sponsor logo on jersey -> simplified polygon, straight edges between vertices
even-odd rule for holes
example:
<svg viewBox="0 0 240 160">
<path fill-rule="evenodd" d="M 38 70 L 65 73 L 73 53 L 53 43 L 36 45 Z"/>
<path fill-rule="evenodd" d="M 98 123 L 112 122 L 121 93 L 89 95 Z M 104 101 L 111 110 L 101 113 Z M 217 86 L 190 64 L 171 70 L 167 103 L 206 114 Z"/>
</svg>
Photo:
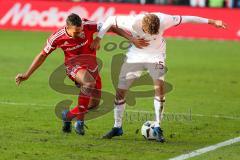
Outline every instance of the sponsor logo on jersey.
<svg viewBox="0 0 240 160">
<path fill-rule="evenodd" d="M 79 45 L 72 47 L 66 49 L 66 51 L 71 51 L 79 48 L 87 44 L 88 42 L 88 40 L 87 40 L 84 42 L 79 44 Z"/>
</svg>

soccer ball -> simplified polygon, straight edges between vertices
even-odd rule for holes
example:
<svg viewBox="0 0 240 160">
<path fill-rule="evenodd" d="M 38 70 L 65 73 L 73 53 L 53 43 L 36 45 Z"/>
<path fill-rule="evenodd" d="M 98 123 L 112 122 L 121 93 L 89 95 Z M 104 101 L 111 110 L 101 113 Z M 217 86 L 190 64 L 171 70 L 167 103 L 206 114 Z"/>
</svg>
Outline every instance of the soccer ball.
<svg viewBox="0 0 240 160">
<path fill-rule="evenodd" d="M 155 140 L 156 138 L 156 134 L 155 136 L 154 131 L 153 129 L 155 125 L 154 126 L 154 121 L 149 121 L 145 122 L 142 126 L 141 131 L 141 133 L 145 139 L 150 140 Z"/>
</svg>

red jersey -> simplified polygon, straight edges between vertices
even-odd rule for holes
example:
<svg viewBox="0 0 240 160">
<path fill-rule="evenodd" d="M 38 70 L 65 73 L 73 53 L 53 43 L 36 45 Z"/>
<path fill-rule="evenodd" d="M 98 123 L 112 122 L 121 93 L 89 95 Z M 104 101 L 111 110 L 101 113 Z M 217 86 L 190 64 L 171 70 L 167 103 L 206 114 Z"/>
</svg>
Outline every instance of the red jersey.
<svg viewBox="0 0 240 160">
<path fill-rule="evenodd" d="M 96 57 L 96 51 L 90 49 L 90 44 L 92 43 L 93 39 L 93 34 L 98 31 L 101 25 L 91 21 L 85 20 L 83 20 L 83 31 L 79 37 L 77 38 L 73 38 L 68 35 L 66 31 L 66 26 L 65 26 L 61 28 L 56 32 L 51 35 L 48 39 L 45 47 L 44 48 L 42 53 L 48 55 L 57 48 L 61 48 L 64 52 L 65 56 L 65 66 L 72 66 L 76 65 L 85 66 L 90 69 L 92 69 L 96 68 L 97 64 Z"/>
</svg>

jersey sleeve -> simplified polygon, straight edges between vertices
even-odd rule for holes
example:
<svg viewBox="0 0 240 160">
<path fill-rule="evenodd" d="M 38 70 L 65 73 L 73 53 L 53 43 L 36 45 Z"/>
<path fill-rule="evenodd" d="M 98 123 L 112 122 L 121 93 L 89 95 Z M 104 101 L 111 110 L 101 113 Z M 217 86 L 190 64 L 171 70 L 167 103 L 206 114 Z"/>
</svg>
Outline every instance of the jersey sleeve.
<svg viewBox="0 0 240 160">
<path fill-rule="evenodd" d="M 54 51 L 57 47 L 56 39 L 54 34 L 52 35 L 48 38 L 46 43 L 42 51 L 43 54 L 48 55 Z"/>
<path fill-rule="evenodd" d="M 161 13 L 154 13 L 157 14 L 160 19 L 160 27 L 163 27 L 164 30 L 174 26 L 177 26 L 184 23 L 198 23 L 207 24 L 209 20 L 206 18 L 195 16 L 189 16 L 173 15 L 169 15 Z"/>
<path fill-rule="evenodd" d="M 115 26 L 122 29 L 132 32 L 133 21 L 132 16 L 111 16 L 106 19 L 106 20 L 103 24 L 99 31 L 98 36 L 98 37 L 103 38 L 103 37 L 108 30 L 109 30 L 111 26 Z"/>
<path fill-rule="evenodd" d="M 83 19 L 83 21 L 84 25 L 88 27 L 88 29 L 94 32 L 98 32 L 102 26 L 102 23 L 100 22 L 96 23 L 98 22 L 87 20 L 88 19 Z"/>
<path fill-rule="evenodd" d="M 180 23 L 199 23 L 202 24 L 200 23 L 205 24 L 209 23 L 209 19 L 201 17 L 195 16 L 182 16 L 182 22 Z"/>
<path fill-rule="evenodd" d="M 171 15 L 160 13 L 153 13 L 155 14 L 159 17 L 160 21 L 160 28 L 161 26 L 164 30 L 172 27 L 180 25 L 182 22 L 182 16 L 178 15 Z"/>
<path fill-rule="evenodd" d="M 116 24 L 117 25 L 115 26 L 120 28 L 131 32 L 133 28 L 132 29 L 133 25 L 133 24 L 135 21 L 132 16 L 116 16 L 116 21 L 115 19 L 116 23 L 115 21 Z"/>
</svg>

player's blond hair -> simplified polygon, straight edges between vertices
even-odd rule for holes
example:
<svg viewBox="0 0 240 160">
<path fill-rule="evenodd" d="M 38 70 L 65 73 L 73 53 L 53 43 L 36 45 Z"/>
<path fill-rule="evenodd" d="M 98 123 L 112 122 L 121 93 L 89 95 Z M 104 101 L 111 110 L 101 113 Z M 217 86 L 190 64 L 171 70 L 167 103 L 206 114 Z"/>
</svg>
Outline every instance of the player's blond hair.
<svg viewBox="0 0 240 160">
<path fill-rule="evenodd" d="M 158 34 L 159 32 L 160 24 L 160 20 L 158 16 L 154 14 L 146 14 L 143 19 L 142 22 L 142 27 L 143 31 L 151 35 Z"/>
</svg>

